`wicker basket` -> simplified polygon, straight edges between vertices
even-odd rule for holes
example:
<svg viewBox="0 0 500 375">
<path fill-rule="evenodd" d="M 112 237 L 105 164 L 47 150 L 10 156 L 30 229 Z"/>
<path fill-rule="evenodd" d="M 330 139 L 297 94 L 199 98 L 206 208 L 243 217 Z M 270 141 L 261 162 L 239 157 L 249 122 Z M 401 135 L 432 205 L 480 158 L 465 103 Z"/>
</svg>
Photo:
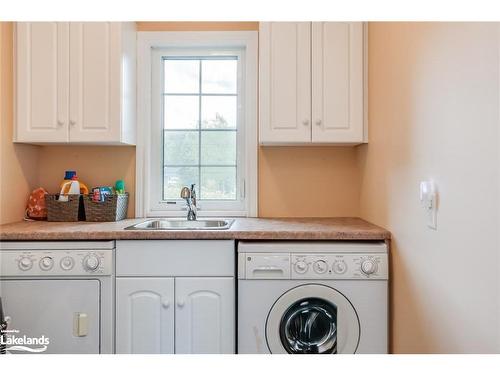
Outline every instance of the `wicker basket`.
<svg viewBox="0 0 500 375">
<path fill-rule="evenodd" d="M 119 221 L 125 219 L 127 215 L 128 203 L 129 194 L 125 192 L 125 194 L 106 195 L 103 202 L 96 202 L 92 201 L 92 195 L 84 195 L 84 202 L 86 221 L 101 222 Z"/>
<path fill-rule="evenodd" d="M 73 222 L 81 220 L 85 220 L 85 213 L 83 208 L 82 195 L 77 194 L 73 195 L 67 195 L 68 201 L 59 201 L 59 194 L 46 194 L 45 199 L 47 210 L 47 220 L 57 222 Z"/>
</svg>

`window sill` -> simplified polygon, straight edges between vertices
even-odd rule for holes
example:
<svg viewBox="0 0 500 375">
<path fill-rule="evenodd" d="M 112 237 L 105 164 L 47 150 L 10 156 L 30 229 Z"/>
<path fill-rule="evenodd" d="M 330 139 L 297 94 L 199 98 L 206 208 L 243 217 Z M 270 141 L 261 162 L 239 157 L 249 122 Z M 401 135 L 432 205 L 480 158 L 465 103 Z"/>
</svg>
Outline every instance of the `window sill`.
<svg viewBox="0 0 500 375">
<path fill-rule="evenodd" d="M 198 213 L 198 217 L 225 217 L 223 218 L 230 217 L 249 217 L 248 212 L 246 211 L 211 211 L 199 210 Z M 178 211 L 156 210 L 149 210 L 146 215 L 147 218 L 156 217 L 178 217 L 182 218 L 187 216 L 187 210 Z"/>
</svg>

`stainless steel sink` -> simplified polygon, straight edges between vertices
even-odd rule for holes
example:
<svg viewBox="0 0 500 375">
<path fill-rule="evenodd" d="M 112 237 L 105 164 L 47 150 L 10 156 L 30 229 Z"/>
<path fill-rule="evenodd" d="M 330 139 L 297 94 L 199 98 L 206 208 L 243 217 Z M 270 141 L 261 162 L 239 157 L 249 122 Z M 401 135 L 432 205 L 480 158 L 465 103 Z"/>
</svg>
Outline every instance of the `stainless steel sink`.
<svg viewBox="0 0 500 375">
<path fill-rule="evenodd" d="M 152 219 L 125 228 L 125 230 L 228 230 L 234 221 L 234 220 L 205 219 L 190 221 L 183 219 Z"/>
</svg>

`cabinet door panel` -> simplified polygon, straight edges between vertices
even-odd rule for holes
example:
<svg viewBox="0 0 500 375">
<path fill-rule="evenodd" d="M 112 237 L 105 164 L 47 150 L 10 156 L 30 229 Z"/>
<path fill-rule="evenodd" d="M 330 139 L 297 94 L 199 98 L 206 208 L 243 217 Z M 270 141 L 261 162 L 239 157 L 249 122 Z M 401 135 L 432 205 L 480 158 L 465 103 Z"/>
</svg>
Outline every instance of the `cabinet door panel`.
<svg viewBox="0 0 500 375">
<path fill-rule="evenodd" d="M 68 142 L 68 101 L 69 79 L 69 24 L 53 22 L 32 22 L 30 23 L 18 23 L 16 29 L 16 78 L 17 82 L 16 105 L 16 111 L 17 123 L 15 140 L 22 142 Z"/>
<path fill-rule="evenodd" d="M 260 143 L 296 143 L 311 142 L 311 110 L 310 106 L 311 94 L 311 75 L 310 52 L 311 22 L 267 22 L 261 23 L 260 34 Z"/>
<path fill-rule="evenodd" d="M 358 143 L 363 141 L 363 28 L 362 23 L 320 22 L 313 22 L 312 30 L 312 141 L 320 143 L 328 142 L 339 143 Z"/>
<path fill-rule="evenodd" d="M 169 354 L 174 353 L 174 309 L 173 305 L 174 295 L 174 278 L 116 278 L 116 353 Z"/>
<path fill-rule="evenodd" d="M 121 63 L 120 24 L 109 22 L 77 22 L 70 25 L 70 55 L 71 59 L 70 72 L 71 93 L 70 98 L 70 141 L 75 142 L 111 142 L 119 139 L 120 121 L 120 71 Z"/>
<path fill-rule="evenodd" d="M 176 353 L 190 354 L 221 353 L 234 353 L 235 319 L 234 294 L 234 278 L 214 278 L 176 278 L 176 341 L 175 348 Z"/>
</svg>

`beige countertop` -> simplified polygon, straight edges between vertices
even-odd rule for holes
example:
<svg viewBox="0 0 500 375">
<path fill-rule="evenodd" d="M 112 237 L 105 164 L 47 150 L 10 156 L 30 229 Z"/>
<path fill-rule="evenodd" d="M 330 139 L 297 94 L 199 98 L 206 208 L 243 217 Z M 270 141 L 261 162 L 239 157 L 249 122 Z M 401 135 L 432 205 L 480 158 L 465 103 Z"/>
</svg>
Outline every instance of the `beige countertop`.
<svg viewBox="0 0 500 375">
<path fill-rule="evenodd" d="M 24 221 L 0 226 L 0 241 L 21 240 L 25 241 L 38 240 L 90 240 L 129 239 L 134 240 L 157 239 L 227 239 L 250 240 L 385 240 L 390 239 L 390 232 L 359 218 L 276 218 L 272 219 L 260 218 L 237 218 L 229 230 L 165 230 L 161 231 L 147 230 L 123 230 L 128 226 L 147 220 L 145 219 L 129 219 L 118 222 L 93 223 L 89 222 L 28 222 Z"/>
</svg>

